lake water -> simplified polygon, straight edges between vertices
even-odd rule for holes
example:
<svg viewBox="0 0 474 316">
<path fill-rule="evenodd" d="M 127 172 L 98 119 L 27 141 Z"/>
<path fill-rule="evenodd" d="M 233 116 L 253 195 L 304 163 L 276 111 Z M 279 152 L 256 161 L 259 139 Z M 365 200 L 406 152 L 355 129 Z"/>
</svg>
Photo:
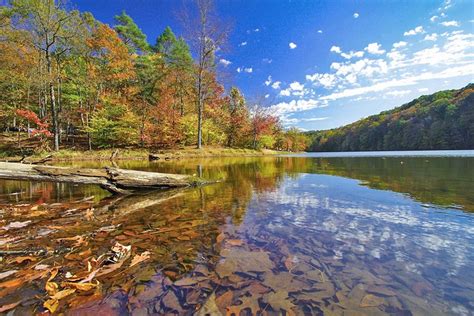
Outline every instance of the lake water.
<svg viewBox="0 0 474 316">
<path fill-rule="evenodd" d="M 0 180 L 0 249 L 4 254 L 0 264 L 0 310 L 6 305 L 18 315 L 44 311 L 46 306 L 72 315 L 181 314 L 231 314 L 342 315 L 474 315 L 474 157 L 473 150 L 461 154 L 435 155 L 398 153 L 381 157 L 376 154 L 328 157 L 323 154 L 310 154 L 287 157 L 264 157 L 193 159 L 163 162 L 123 161 L 118 164 L 124 168 L 200 175 L 204 178 L 221 182 L 202 187 L 173 191 L 161 191 L 126 197 L 113 197 L 98 187 Z M 78 166 L 97 167 L 108 163 L 85 162 L 73 164 Z M 18 254 L 4 252 L 30 250 L 34 252 Z"/>
</svg>

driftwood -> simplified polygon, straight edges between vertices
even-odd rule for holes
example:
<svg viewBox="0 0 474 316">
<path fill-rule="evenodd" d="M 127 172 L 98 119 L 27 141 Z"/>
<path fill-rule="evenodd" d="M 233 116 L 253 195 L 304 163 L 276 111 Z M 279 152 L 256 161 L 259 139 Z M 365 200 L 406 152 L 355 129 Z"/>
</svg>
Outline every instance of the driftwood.
<svg viewBox="0 0 474 316">
<path fill-rule="evenodd" d="M 0 179 L 42 181 L 65 182 L 83 184 L 96 184 L 109 191 L 114 193 L 125 194 L 129 194 L 137 190 L 149 189 L 170 188 L 187 187 L 195 185 L 200 182 L 196 179 L 187 175 L 169 174 L 121 169 L 117 168 L 107 167 L 100 169 L 49 166 L 41 165 L 29 165 L 25 164 L 0 162 Z"/>
</svg>

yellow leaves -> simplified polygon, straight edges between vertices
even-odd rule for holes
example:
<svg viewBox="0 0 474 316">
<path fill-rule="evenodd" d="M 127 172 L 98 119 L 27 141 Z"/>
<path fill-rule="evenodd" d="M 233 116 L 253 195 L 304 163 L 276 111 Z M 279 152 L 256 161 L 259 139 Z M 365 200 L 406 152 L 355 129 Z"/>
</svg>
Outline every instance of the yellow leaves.
<svg viewBox="0 0 474 316">
<path fill-rule="evenodd" d="M 83 283 L 67 282 L 63 282 L 60 284 L 64 287 L 68 287 L 79 290 L 80 291 L 88 291 L 98 287 L 100 283 L 98 282 L 100 281 L 96 281 L 96 283 Z"/>
<path fill-rule="evenodd" d="M 56 311 L 59 306 L 59 300 L 68 296 L 72 294 L 77 290 L 73 289 L 67 289 L 58 292 L 49 299 L 43 303 L 43 306 L 47 309 L 52 313 Z"/>
</svg>

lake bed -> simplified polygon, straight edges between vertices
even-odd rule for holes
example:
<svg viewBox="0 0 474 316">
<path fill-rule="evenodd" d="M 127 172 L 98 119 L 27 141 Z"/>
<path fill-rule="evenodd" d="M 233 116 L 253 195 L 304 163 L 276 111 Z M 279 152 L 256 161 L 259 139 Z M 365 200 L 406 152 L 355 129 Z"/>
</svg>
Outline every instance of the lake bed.
<svg viewBox="0 0 474 316">
<path fill-rule="evenodd" d="M 56 310 L 78 315 L 95 313 L 124 314 L 168 313 L 192 314 L 198 311 L 212 313 L 256 314 L 262 312 L 283 312 L 287 314 L 358 313 L 379 315 L 390 314 L 469 315 L 474 308 L 474 156 L 469 152 L 456 155 L 374 155 L 328 157 L 315 154 L 293 156 L 192 159 L 163 162 L 119 161 L 119 167 L 140 170 L 192 174 L 221 182 L 201 187 L 171 191 L 150 192 L 127 197 L 115 197 L 98 187 L 16 181 L 0 181 L 1 224 L 0 247 L 5 253 L 0 264 L 0 306 L 15 304 L 16 313 L 25 314 L 44 311 L 46 304 L 56 304 Z M 108 162 L 75 162 L 66 164 L 87 167 L 100 167 Z M 51 294 L 51 287 L 66 296 L 58 298 Z M 32 250 L 15 256 L 6 252 Z"/>
</svg>

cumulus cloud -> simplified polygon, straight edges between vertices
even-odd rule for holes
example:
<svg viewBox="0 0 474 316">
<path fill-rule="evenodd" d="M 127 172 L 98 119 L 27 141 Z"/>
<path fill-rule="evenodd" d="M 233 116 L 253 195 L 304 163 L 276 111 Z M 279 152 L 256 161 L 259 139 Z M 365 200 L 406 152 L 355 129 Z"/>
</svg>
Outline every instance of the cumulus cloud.
<svg viewBox="0 0 474 316">
<path fill-rule="evenodd" d="M 313 99 L 307 100 L 292 100 L 288 102 L 281 102 L 277 104 L 270 107 L 270 110 L 274 113 L 280 116 L 289 113 L 310 110 L 318 107 L 322 107 L 326 105 L 326 103 Z"/>
<path fill-rule="evenodd" d="M 359 16 L 359 13 L 355 12 L 353 15 L 353 16 L 356 20 Z"/>
<path fill-rule="evenodd" d="M 425 36 L 424 40 L 431 41 L 436 41 L 438 37 L 438 34 L 436 33 L 431 33 L 433 34 L 429 34 Z"/>
<path fill-rule="evenodd" d="M 243 41 L 245 42 L 242 42 L 238 45 L 241 46 L 246 46 L 247 45 L 247 41 Z"/>
<path fill-rule="evenodd" d="M 306 75 L 306 80 L 313 82 L 314 84 L 322 86 L 327 89 L 334 87 L 336 83 L 336 76 L 333 74 L 326 73 L 322 74 L 318 73 L 316 73 L 312 75 Z"/>
<path fill-rule="evenodd" d="M 330 52 L 333 52 L 339 54 L 341 53 L 341 48 L 337 46 L 333 46 L 330 48 Z"/>
<path fill-rule="evenodd" d="M 415 27 L 415 28 L 408 31 L 404 32 L 404 36 L 412 36 L 420 33 L 424 33 L 425 32 L 422 26 L 419 26 Z"/>
<path fill-rule="evenodd" d="M 395 48 L 405 47 L 407 44 L 408 43 L 404 41 L 400 41 L 393 44 L 394 49 Z"/>
<path fill-rule="evenodd" d="M 435 15 L 431 17 L 430 20 L 431 22 L 435 22 L 439 17 L 436 15 Z"/>
<path fill-rule="evenodd" d="M 290 49 L 295 49 L 297 46 L 295 43 L 291 42 L 289 44 Z"/>
<path fill-rule="evenodd" d="M 447 21 L 441 22 L 441 25 L 448 27 L 459 27 L 459 23 L 457 21 L 451 20 L 453 21 Z"/>
<path fill-rule="evenodd" d="M 281 96 L 289 96 L 291 95 L 291 91 L 290 88 L 286 88 L 288 89 L 281 90 L 279 94 Z"/>
<path fill-rule="evenodd" d="M 232 63 L 232 62 L 223 58 L 222 57 L 219 61 L 219 63 L 223 65 L 225 67 L 226 67 Z"/>
<path fill-rule="evenodd" d="M 280 89 L 281 83 L 281 81 L 276 81 L 270 86 L 274 89 Z"/>
<path fill-rule="evenodd" d="M 294 82 L 289 85 L 291 89 L 291 90 L 296 91 L 302 91 L 304 89 L 304 85 L 296 81 Z"/>
<path fill-rule="evenodd" d="M 381 49 L 381 44 L 374 42 L 375 43 L 371 43 L 365 48 L 364 48 L 368 53 L 376 55 L 384 54 L 385 52 L 385 50 Z"/>
<path fill-rule="evenodd" d="M 264 96 L 266 99 L 270 97 L 270 94 L 267 94 Z"/>
<path fill-rule="evenodd" d="M 322 34 L 323 32 L 321 29 L 317 31 L 319 34 Z"/>
<path fill-rule="evenodd" d="M 360 58 L 364 56 L 364 52 L 362 51 L 351 51 L 348 53 L 343 52 L 340 54 L 343 58 L 347 59 L 351 59 L 355 57 Z"/>
</svg>

